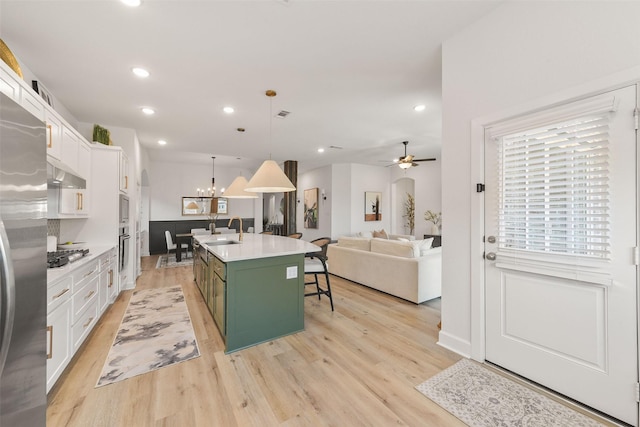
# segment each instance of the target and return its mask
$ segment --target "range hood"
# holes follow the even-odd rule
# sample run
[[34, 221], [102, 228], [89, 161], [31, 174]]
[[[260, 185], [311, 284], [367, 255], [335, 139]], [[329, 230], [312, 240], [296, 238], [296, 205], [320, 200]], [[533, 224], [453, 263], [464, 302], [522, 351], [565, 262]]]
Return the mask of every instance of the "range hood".
[[86, 189], [86, 180], [72, 173], [67, 166], [51, 158], [47, 158], [47, 184], [49, 189], [56, 188]]

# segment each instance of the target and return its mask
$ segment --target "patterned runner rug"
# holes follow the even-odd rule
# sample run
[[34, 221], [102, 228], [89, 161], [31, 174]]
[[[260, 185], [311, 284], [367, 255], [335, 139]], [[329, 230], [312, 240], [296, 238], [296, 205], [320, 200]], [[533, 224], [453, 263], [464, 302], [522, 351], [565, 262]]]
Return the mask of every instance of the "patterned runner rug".
[[151, 289], [134, 291], [111, 349], [96, 387], [102, 386], [143, 374], [163, 367], [195, 358], [200, 356], [198, 347], [181, 286], [168, 288]]
[[188, 256], [188, 258], [183, 255], [180, 262], [176, 262], [176, 258], [175, 254], [169, 254], [169, 256], [167, 259], [167, 255], [163, 255], [159, 256], [156, 266], [156, 269], [161, 268], [169, 268], [187, 266], [193, 266], [193, 258]]
[[490, 370], [479, 364], [466, 359], [463, 359], [416, 387], [416, 389], [465, 423], [472, 427], [498, 426], [505, 427], [517, 426], [522, 427], [575, 427], [600, 427], [602, 424], [578, 412]]

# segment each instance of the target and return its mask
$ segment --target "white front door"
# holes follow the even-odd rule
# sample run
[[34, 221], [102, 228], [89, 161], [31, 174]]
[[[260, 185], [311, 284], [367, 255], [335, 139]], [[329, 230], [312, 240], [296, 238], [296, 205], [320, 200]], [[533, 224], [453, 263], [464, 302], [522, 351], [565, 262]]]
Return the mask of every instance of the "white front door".
[[636, 87], [632, 86], [486, 128], [485, 144], [485, 242], [486, 360], [632, 425], [638, 426], [638, 404], [636, 400], [638, 373], [637, 308], [637, 243], [636, 132], [634, 128], [634, 110], [636, 106]]

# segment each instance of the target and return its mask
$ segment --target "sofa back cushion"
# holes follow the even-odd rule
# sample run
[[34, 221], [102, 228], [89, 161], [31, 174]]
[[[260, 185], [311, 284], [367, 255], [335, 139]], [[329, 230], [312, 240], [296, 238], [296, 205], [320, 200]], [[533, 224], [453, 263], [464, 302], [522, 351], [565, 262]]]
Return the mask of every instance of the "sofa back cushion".
[[377, 238], [373, 238], [371, 241], [371, 252], [373, 252], [390, 255], [408, 258], [416, 258], [426, 254], [427, 251], [431, 249], [433, 238], [422, 240], [408, 241], [390, 240]]
[[370, 251], [371, 246], [370, 243], [370, 239], [366, 238], [356, 237], [345, 237], [347, 236], [338, 238], [338, 246], [366, 251]]
[[408, 258], [415, 258], [420, 255], [418, 250], [418, 256], [411, 242], [405, 242], [394, 240], [390, 240], [379, 238], [373, 238], [371, 241], [371, 252]]

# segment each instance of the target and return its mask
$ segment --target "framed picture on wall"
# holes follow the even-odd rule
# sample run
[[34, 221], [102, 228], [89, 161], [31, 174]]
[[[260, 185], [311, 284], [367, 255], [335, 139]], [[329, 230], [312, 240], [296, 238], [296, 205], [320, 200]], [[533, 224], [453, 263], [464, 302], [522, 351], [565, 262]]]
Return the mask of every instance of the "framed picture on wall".
[[304, 228], [313, 229], [318, 229], [318, 188], [313, 188], [311, 189], [304, 190]]
[[211, 197], [182, 197], [182, 216], [197, 215], [201, 216], [210, 214]]
[[228, 199], [224, 198], [217, 198], [217, 213], [220, 214], [228, 214]]
[[371, 192], [367, 191], [369, 192], [365, 192], [365, 207], [364, 211], [365, 221], [381, 221], [382, 219], [380, 210], [381, 208], [381, 192]]

